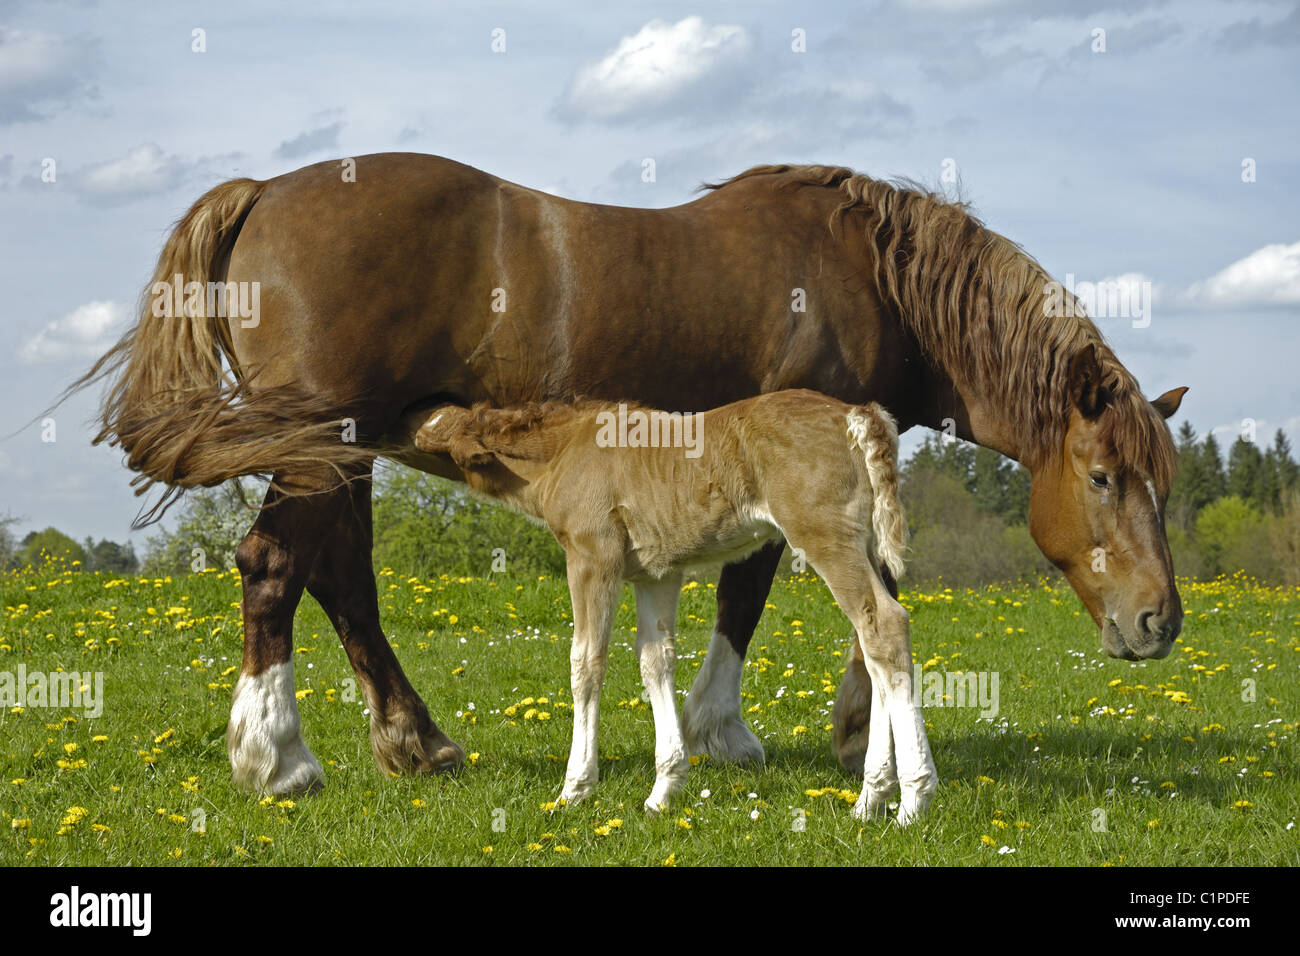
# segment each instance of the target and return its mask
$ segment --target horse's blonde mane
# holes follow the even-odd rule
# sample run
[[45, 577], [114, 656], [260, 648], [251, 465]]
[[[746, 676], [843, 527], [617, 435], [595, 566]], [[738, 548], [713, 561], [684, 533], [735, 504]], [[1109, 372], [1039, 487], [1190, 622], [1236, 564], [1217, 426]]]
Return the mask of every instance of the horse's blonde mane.
[[1075, 300], [1072, 316], [1050, 316], [1044, 307], [1050, 275], [1016, 244], [984, 226], [963, 202], [954, 202], [913, 183], [879, 181], [843, 167], [771, 165], [755, 167], [709, 189], [720, 189], [757, 176], [772, 176], [776, 187], [814, 186], [838, 189], [844, 196], [827, 225], [843, 230], [848, 219], [863, 228], [881, 297], [931, 358], [953, 378], [964, 380], [993, 398], [1014, 431], [1034, 443], [1021, 457], [1043, 461], [1061, 453], [1071, 406], [1069, 364], [1085, 348], [1093, 346], [1109, 402], [1101, 423], [1122, 464], [1149, 475], [1163, 493], [1171, 486], [1177, 456], [1167, 425]]

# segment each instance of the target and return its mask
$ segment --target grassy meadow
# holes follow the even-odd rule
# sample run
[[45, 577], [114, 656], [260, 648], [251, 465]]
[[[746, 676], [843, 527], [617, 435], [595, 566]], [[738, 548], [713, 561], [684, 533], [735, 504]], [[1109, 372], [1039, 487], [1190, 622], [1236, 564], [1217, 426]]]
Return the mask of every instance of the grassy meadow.
[[[441, 725], [471, 756], [463, 771], [452, 777], [395, 779], [380, 775], [370, 756], [364, 707], [339, 642], [318, 605], [305, 597], [296, 621], [296, 677], [305, 738], [325, 769], [327, 788], [310, 798], [260, 799], [232, 788], [223, 737], [241, 653], [239, 574], [218, 571], [173, 578], [116, 578], [50, 565], [44, 570], [0, 573], [0, 671], [103, 673], [103, 713], [13, 704], [0, 711], [0, 863], [12, 865], [998, 865], [1298, 865], [1300, 793], [1294, 760], [1300, 709], [1300, 588], [1268, 588], [1241, 577], [1180, 584], [1187, 612], [1183, 636], [1166, 661], [1127, 663], [1104, 657], [1096, 630], [1064, 583], [973, 591], [905, 590], [917, 660], [926, 674], [965, 671], [999, 675], [998, 715], [982, 719], [976, 707], [926, 707], [926, 718], [941, 784], [930, 813], [912, 828], [853, 821], [849, 812], [862, 781], [841, 769], [830, 751], [830, 712], [851, 630], [819, 578], [809, 575], [778, 579], [751, 649], [743, 684], [745, 714], [767, 749], [767, 767], [748, 771], [700, 758], [669, 813], [648, 818], [640, 807], [653, 782], [653, 727], [632, 648], [636, 615], [629, 587], [613, 638], [600, 727], [602, 780], [591, 801], [555, 810], [573, 723], [568, 690], [569, 600], [563, 580], [509, 577], [418, 579], [383, 570], [379, 580], [384, 626], [407, 673]], [[679, 617], [678, 687], [685, 692], [704, 656], [716, 607], [713, 586], [703, 580], [685, 585]]]

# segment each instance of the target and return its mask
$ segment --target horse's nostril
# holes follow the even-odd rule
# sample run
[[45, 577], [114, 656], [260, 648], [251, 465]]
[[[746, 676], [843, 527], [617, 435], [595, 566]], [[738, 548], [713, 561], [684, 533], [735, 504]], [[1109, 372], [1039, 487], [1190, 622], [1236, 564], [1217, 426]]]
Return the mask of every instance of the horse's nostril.
[[1138, 614], [1136, 619], [1137, 633], [1141, 635], [1147, 635], [1164, 640], [1171, 640], [1176, 637], [1179, 629], [1178, 623], [1169, 616], [1154, 609], [1146, 609]]

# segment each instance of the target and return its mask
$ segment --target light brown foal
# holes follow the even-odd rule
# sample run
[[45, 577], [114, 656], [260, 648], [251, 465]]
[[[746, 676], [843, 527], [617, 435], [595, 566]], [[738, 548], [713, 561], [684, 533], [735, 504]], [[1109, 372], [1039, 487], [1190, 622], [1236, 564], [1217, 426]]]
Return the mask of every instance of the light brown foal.
[[445, 406], [426, 412], [414, 440], [420, 451], [450, 455], [471, 487], [545, 522], [565, 550], [575, 622], [571, 658], [575, 730], [561, 799], [572, 804], [590, 795], [598, 779], [597, 723], [609, 638], [622, 580], [635, 585], [638, 621], [636, 649], [653, 712], [656, 734], [656, 781], [644, 806], [655, 813], [683, 786], [689, 763], [675, 697], [675, 618], [684, 569], [734, 561], [782, 536], [820, 573], [853, 625], [875, 689], [859, 816], [880, 815], [901, 778], [900, 822], [905, 824], [925, 809], [938, 783], [913, 688], [908, 616], [876, 571], [876, 558], [901, 575], [906, 528], [898, 497], [896, 424], [879, 405], [852, 406], [813, 391], [796, 390], [766, 394], [690, 416], [607, 402], [550, 403], [515, 409]]

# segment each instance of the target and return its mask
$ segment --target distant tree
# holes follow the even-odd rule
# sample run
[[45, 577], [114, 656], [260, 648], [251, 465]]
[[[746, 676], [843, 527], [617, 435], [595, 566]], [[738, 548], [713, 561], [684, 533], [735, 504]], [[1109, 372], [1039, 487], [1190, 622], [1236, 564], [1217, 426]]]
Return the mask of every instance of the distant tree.
[[1278, 476], [1278, 482], [1281, 493], [1294, 490], [1300, 490], [1300, 465], [1293, 459], [1291, 445], [1282, 429], [1277, 429], [1271, 450]]
[[1300, 468], [1292, 458], [1290, 443], [1280, 428], [1275, 434], [1273, 443], [1263, 454], [1255, 498], [1261, 509], [1279, 516], [1284, 510], [1284, 499], [1288, 492], [1297, 488]]
[[976, 446], [966, 442], [931, 433], [926, 437], [921, 445], [901, 468], [904, 479], [909, 472], [929, 471], [948, 475], [958, 482], [969, 492], [974, 489], [974, 478]]
[[1206, 503], [1214, 501], [1222, 497], [1226, 492], [1226, 478], [1223, 461], [1218, 443], [1213, 434], [1209, 433], [1205, 436], [1200, 455], [1205, 486]]
[[377, 567], [390, 567], [399, 572], [432, 577], [446, 572], [482, 576], [498, 570], [564, 575], [565, 565], [563, 553], [550, 531], [499, 504], [470, 493], [465, 485], [409, 469], [384, 467], [376, 475], [373, 502], [374, 545], [373, 560]]
[[174, 531], [164, 531], [148, 539], [142, 570], [149, 575], [179, 574], [205, 568], [227, 570], [234, 567], [236, 548], [256, 517], [256, 511], [248, 505], [258, 499], [262, 486], [254, 488], [236, 479], [220, 486], [187, 491]]
[[974, 455], [970, 488], [979, 504], [985, 511], [997, 515], [1010, 524], [1027, 522], [1030, 484], [1030, 473], [1015, 462], [988, 448], [978, 447]]
[[1202, 556], [1211, 573], [1227, 573], [1244, 570], [1258, 577], [1265, 578], [1272, 576], [1276, 570], [1274, 551], [1267, 524], [1258, 509], [1240, 496], [1230, 495], [1212, 503], [1204, 508], [1196, 521], [1196, 539]]
[[1300, 585], [1300, 489], [1292, 488], [1285, 492], [1283, 498], [1283, 508], [1280, 516], [1270, 524], [1270, 533], [1273, 541], [1274, 555], [1278, 568], [1279, 580], [1288, 585]]
[[9, 568], [15, 558], [18, 545], [11, 527], [20, 520], [18, 517], [7, 514], [0, 518], [0, 569]]
[[1253, 503], [1258, 507], [1262, 504], [1260, 497], [1263, 481], [1264, 459], [1257, 445], [1239, 436], [1232, 446], [1228, 457], [1226, 489], [1227, 493]]
[[103, 538], [96, 544], [87, 536], [84, 547], [88, 555], [86, 570], [117, 574], [130, 574], [138, 571], [139, 563], [132, 544], [123, 545]]
[[968, 490], [952, 475], [938, 469], [924, 467], [910, 470], [902, 485], [902, 495], [911, 535], [907, 580], [918, 583], [942, 582], [954, 586], [970, 586], [993, 582], [1036, 577], [1054, 570], [1036, 548], [1024, 524], [1008, 524], [982, 507], [972, 492]]
[[1185, 421], [1180, 428], [1177, 439], [1178, 465], [1166, 507], [1167, 521], [1185, 531], [1190, 531], [1199, 510], [1212, 500], [1212, 480], [1199, 442], [1191, 424]]
[[78, 569], [85, 567], [87, 556], [84, 548], [69, 536], [53, 527], [48, 527], [43, 530], [30, 532], [22, 539], [15, 562], [17, 566], [39, 568], [48, 562], [64, 560], [70, 565], [78, 562]]

